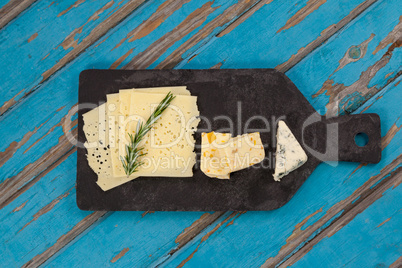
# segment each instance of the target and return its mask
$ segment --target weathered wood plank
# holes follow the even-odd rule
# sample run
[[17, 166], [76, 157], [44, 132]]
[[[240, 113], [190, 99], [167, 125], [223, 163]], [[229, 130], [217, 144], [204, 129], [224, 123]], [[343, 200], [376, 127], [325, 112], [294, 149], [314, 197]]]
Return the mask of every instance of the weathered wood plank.
[[0, 29], [2, 28], [15, 18], [22, 12], [35, 2], [36, 0], [11, 0], [6, 3], [0, 5]]
[[[14, 191], [27, 182], [34, 176], [40, 173], [48, 162], [44, 161], [47, 156], [55, 157], [59, 157], [65, 153], [70, 149], [68, 142], [63, 135], [65, 135], [63, 125], [67, 122], [65, 117], [59, 117], [68, 111], [72, 111], [77, 97], [70, 89], [66, 88], [66, 82], [69, 78], [75, 88], [77, 84], [78, 73], [82, 70], [81, 66], [87, 64], [84, 57], [76, 66], [74, 74], [70, 72], [63, 82], [52, 88], [57, 94], [43, 91], [37, 94], [33, 94], [24, 104], [26, 106], [39, 106], [43, 103], [47, 104], [44, 111], [37, 114], [37, 126], [34, 125], [30, 114], [26, 114], [25, 110], [21, 109], [10, 115], [4, 117], [0, 124], [7, 127], [12, 134], [8, 138], [4, 140], [2, 156], [0, 180], [7, 180], [4, 184], [0, 186], [3, 192], [2, 201], [6, 200], [9, 196], [14, 195]], [[131, 27], [141, 27], [139, 23], [152, 14], [153, 10], [149, 9], [149, 13], [138, 12], [132, 16], [139, 17], [135, 20], [130, 20]], [[107, 43], [108, 49], [100, 50], [99, 58], [104, 58], [105, 54], [110, 55], [106, 50], [111, 49], [116, 53], [121, 53], [126, 50], [124, 45], [117, 49], [114, 41]], [[191, 10], [196, 10], [203, 4], [194, 2], [192, 5], [186, 7], [187, 12], [191, 14]], [[95, 50], [103, 49], [106, 43], [102, 44], [108, 37], [107, 37], [94, 46], [91, 54]], [[17, 170], [15, 164], [20, 164], [23, 159], [29, 160], [25, 169], [27, 172], [17, 175], [23, 170], [21, 165], [17, 165]], [[64, 105], [56, 110], [48, 111], [48, 107], [56, 107], [60, 105]], [[20, 124], [26, 126], [30, 129], [27, 133], [25, 129], [20, 129]], [[169, 25], [163, 25], [169, 29], [175, 26]], [[56, 155], [52, 152], [54, 149], [59, 153]], [[148, 44], [141, 42], [145, 48]], [[125, 34], [123, 30], [119, 35]], [[26, 119], [26, 124], [21, 121]], [[59, 91], [62, 87], [65, 91]], [[224, 11], [225, 5], [220, 12]], [[215, 13], [216, 17], [220, 13]], [[179, 17], [184, 15], [180, 13]], [[101, 44], [104, 46], [98, 48]], [[49, 138], [50, 142], [46, 142]]]
[[[364, 192], [365, 197], [360, 197], [356, 202], [360, 201], [358, 205], [345, 208], [341, 215], [327, 228], [322, 231], [288, 259], [280, 265], [283, 267], [296, 266], [303, 267], [307, 264], [311, 265], [320, 264], [344, 265], [346, 264], [354, 266], [358, 264], [365, 267], [375, 264], [386, 264], [390, 265], [399, 255], [397, 250], [387, 250], [392, 244], [399, 245], [402, 241], [402, 234], [396, 230], [402, 223], [402, 214], [399, 206], [392, 206], [391, 203], [401, 203], [402, 187], [395, 188], [402, 182], [402, 154], [381, 172], [376, 177], [381, 180], [378, 184], [367, 192]], [[337, 253], [342, 253], [343, 256], [334, 258], [330, 256], [325, 262], [319, 259], [324, 257], [323, 251], [333, 247], [338, 244]], [[391, 220], [393, 221], [377, 231], [375, 228], [380, 227]], [[364, 222], [369, 219], [369, 226]], [[373, 231], [368, 236], [366, 231]], [[357, 249], [351, 254], [352, 248]], [[383, 216], [389, 217], [383, 221]], [[356, 196], [350, 195], [351, 198]], [[327, 244], [332, 244], [332, 247]]]
[[[266, 4], [267, 1], [254, 1], [242, 0], [226, 9], [221, 16], [215, 18], [201, 28], [197, 34], [192, 36], [166, 57], [163, 61], [158, 64], [155, 68], [172, 68], [178, 63], [176, 59], [181, 59], [181, 56], [190, 49], [192, 49], [201, 41], [206, 42], [213, 36], [221, 31], [221, 29], [225, 27], [238, 18], [243, 16], [249, 9], [256, 5], [260, 6], [260, 3]], [[129, 69], [136, 68], [141, 69], [148, 68], [166, 52], [174, 43], [178, 41], [183, 34], [186, 35], [197, 28], [205, 22], [206, 16], [208, 13], [213, 12], [216, 7], [212, 7], [212, 1], [202, 7], [206, 10], [199, 10], [190, 17], [185, 20], [172, 31], [167, 33], [144, 51], [133, 58], [125, 67]]]
[[[276, 12], [290, 5], [282, 3], [271, 3], [258, 10], [249, 9], [251, 17], [245, 16], [220, 33], [203, 48], [198, 51], [186, 54], [184, 60], [176, 67], [181, 68], [186, 64], [186, 68], [203, 68], [203, 66], [212, 66], [222, 63], [225, 68], [246, 68], [259, 67], [272, 68], [284, 64], [280, 71], [286, 71], [297, 62], [357, 16], [364, 10], [371, 6], [376, 1], [358, 1], [354, 2], [346, 1], [336, 2], [328, 1], [321, 5], [322, 1], [299, 2], [290, 8], [288, 15], [281, 18], [276, 17]], [[289, 29], [277, 32], [291, 19], [299, 22]], [[243, 42], [255, 42], [255, 46], [251, 50], [247, 45], [239, 44], [239, 40], [248, 40]], [[304, 9], [309, 14], [302, 12], [304, 20], [298, 18], [299, 11]], [[239, 55], [243, 55], [244, 60], [240, 63], [235, 58]], [[286, 42], [286, 38], [290, 35], [299, 37]], [[307, 7], [310, 6], [320, 6], [315, 10]], [[259, 54], [254, 51], [268, 51], [264, 54]], [[208, 63], [207, 56], [214, 56]], [[291, 60], [290, 66], [286, 63], [286, 59]], [[320, 23], [312, 23], [320, 20]], [[276, 52], [271, 54], [270, 50]], [[233, 28], [237, 31], [232, 32]]]
[[320, 35], [314, 41], [299, 49], [296, 54], [294, 54], [286, 61], [275, 67], [277, 69], [283, 72], [287, 71], [295, 65], [320, 45], [328, 40], [328, 39], [353, 20], [374, 3], [377, 1], [373, 0], [369, 0], [362, 3], [352, 10], [350, 13], [335, 24], [329, 26], [329, 27], [322, 31]]
[[[70, 143], [66, 144], [66, 140], [63, 138], [63, 142], [59, 144], [61, 146], [55, 146], [46, 157], [41, 159], [33, 163], [28, 166], [20, 173], [16, 176], [12, 178], [7, 180], [1, 184], [0, 193], [1, 196], [0, 201], [0, 210], [14, 200], [33, 185], [45, 175], [55, 168], [57, 168], [59, 164], [76, 151]], [[65, 153], [64, 150], [68, 150], [69, 147], [71, 149]], [[57, 159], [56, 161], [53, 159]]]
[[[37, 114], [37, 118], [40, 122], [22, 142], [14, 142], [11, 148], [3, 153], [9, 159], [2, 164], [4, 168], [10, 163], [10, 158], [16, 158], [18, 154], [32, 161], [36, 159], [29, 158], [28, 153], [33, 152], [30, 156], [36, 157], [43, 153], [47, 154], [47, 150], [52, 147], [63, 150], [70, 150], [71, 146], [67, 143], [61, 143], [56, 141], [66, 140], [64, 130], [64, 121], [67, 121], [71, 115], [65, 116], [60, 119], [60, 115], [72, 110], [75, 104], [76, 98], [71, 95], [77, 96], [65, 85], [72, 85], [76, 86], [79, 71], [82, 70], [82, 65], [87, 64], [85, 58], [81, 58], [81, 63], [80, 61], [72, 73], [70, 69], [62, 79], [53, 80], [45, 85], [49, 92], [41, 91], [33, 92], [28, 98], [24, 100], [24, 107], [32, 107], [40, 103], [46, 103], [46, 107], [40, 106], [45, 108], [42, 112]], [[33, 169], [29, 169], [24, 175], [17, 178], [10, 178], [4, 185], [3, 191], [10, 196], [3, 196], [4, 201], [3, 205], [11, 204], [27, 191], [36, 189], [35, 185], [38, 180], [30, 181]], [[67, 233], [63, 238], [43, 252], [30, 262], [29, 265], [41, 263], [52, 255], [75, 237], [80, 232], [85, 230], [87, 220], [82, 218], [76, 229]], [[25, 117], [26, 122], [32, 122], [31, 115], [26, 114], [25, 110], [16, 109], [12, 114], [7, 114], [0, 123], [7, 126], [14, 122], [20, 121], [15, 126], [14, 136], [18, 131], [18, 126], [21, 125], [21, 119]], [[219, 217], [218, 213], [208, 217], [204, 217], [202, 222], [197, 222], [187, 231], [180, 235], [180, 239], [173, 243], [183, 245], [192, 237], [191, 233], [202, 228], [208, 224], [208, 219], [212, 221]], [[43, 167], [44, 158], [38, 158], [35, 167]], [[101, 45], [106, 45], [105, 39], [97, 43], [94, 48], [102, 49]], [[54, 107], [59, 104], [63, 105], [55, 110], [48, 111], [49, 107]], [[22, 185], [29, 185], [31, 187], [25, 187], [16, 193], [14, 192]], [[117, 44], [114, 41], [107, 44], [110, 49]], [[184, 227], [180, 227], [175, 237], [181, 233]], [[141, 16], [145, 17], [147, 14], [141, 13], [138, 20], [141, 21]], [[101, 58], [108, 52], [103, 52], [97, 57]], [[34, 141], [28, 139], [35, 135], [37, 135]], [[35, 172], [40, 172], [41, 168], [34, 168]], [[190, 8], [197, 8], [196, 2]], [[7, 174], [7, 169], [3, 169], [3, 174]], [[46, 211], [53, 205], [44, 207]], [[55, 157], [58, 155], [50, 154], [49, 155]], [[15, 172], [14, 167], [10, 172]], [[156, 254], [154, 258], [160, 258]], [[70, 205], [66, 210], [71, 209]], [[57, 92], [57, 94], [52, 94], [52, 92]], [[196, 216], [192, 218], [196, 221]], [[175, 241], [171, 237], [170, 241]], [[61, 87], [65, 89], [60, 91]], [[95, 216], [90, 218], [94, 220]], [[21, 158], [17, 161], [21, 162]], [[39, 175], [38, 179], [42, 179]], [[114, 50], [120, 53], [121, 51]], [[15, 136], [10, 138], [15, 139]]]
[[[326, 45], [327, 53], [312, 53], [307, 62], [299, 66], [310, 66], [302, 72], [298, 69], [287, 72], [291, 79], [300, 87], [313, 79], [320, 81], [310, 92], [304, 92], [316, 109], [322, 109], [322, 103], [326, 104], [328, 110], [338, 109], [344, 106], [346, 112], [351, 112], [386, 85], [400, 75], [400, 48], [401, 28], [400, 15], [396, 7], [390, 11], [384, 11], [380, 16], [387, 17], [386, 21], [375, 23], [375, 19], [358, 19], [359, 26], [353, 27], [353, 30], [348, 29], [349, 35], [346, 42], [342, 39], [337, 39], [337, 34], [327, 41], [332, 45]], [[219, 66], [219, 68], [247, 68], [256, 67], [260, 68], [275, 67], [283, 71], [287, 70], [295, 63], [299, 61], [299, 57], [312, 50], [311, 46], [318, 45], [345, 24], [346, 17], [335, 23], [332, 17], [328, 18], [333, 24], [319, 32], [314, 31], [315, 39], [306, 41], [304, 36], [310, 36], [310, 32], [304, 30], [303, 25], [309, 19], [322, 21], [319, 12], [315, 18], [315, 13], [310, 14], [303, 22], [287, 30], [276, 33], [275, 28], [275, 22], [265, 18], [263, 13], [256, 12], [253, 16], [254, 20], [249, 19], [243, 22], [234, 32], [230, 32], [214, 40], [198, 51], [192, 53], [176, 67], [181, 68], [203, 68], [207, 66]], [[382, 0], [373, 4], [368, 1], [349, 12], [348, 19], [359, 18], [363, 8], [369, 6], [369, 10], [376, 8], [378, 14], [385, 4]], [[302, 30], [304, 34], [293, 42], [278, 44], [284, 33], [290, 34], [290, 30], [295, 34]], [[240, 40], [251, 40], [254, 45], [252, 51], [247, 45], [239, 46], [234, 46]], [[321, 68], [325, 65], [342, 67], [339, 69]], [[396, 6], [395, 1], [387, 1], [387, 6]], [[295, 44], [297, 44], [299, 52], [293, 53]], [[328, 2], [318, 8], [318, 11], [326, 7]], [[370, 43], [366, 46], [364, 41], [371, 39]], [[310, 75], [312, 69], [317, 71]], [[261, 53], [269, 49], [269, 53]], [[356, 75], [360, 76], [360, 79], [355, 79]], [[256, 23], [258, 19], [263, 23]], [[263, 35], [257, 34], [264, 31]], [[337, 53], [336, 57], [331, 53]], [[272, 3], [265, 8], [271, 7]], [[289, 58], [288, 62], [283, 60]], [[373, 44], [377, 44], [374, 49]]]
[[[83, 1], [69, 0], [56, 3], [51, 0], [43, 0], [34, 4], [15, 21], [3, 28], [0, 33], [1, 46], [3, 54], [0, 63], [1, 74], [11, 78], [0, 81], [0, 93], [2, 97], [0, 101], [0, 116], [28, 95], [35, 91], [39, 83], [42, 83], [63, 66], [73, 59], [140, 6], [145, 0], [130, 1], [126, 0], [117, 2], [109, 0], [93, 1]], [[0, 15], [0, 27], [2, 18]], [[40, 20], [36, 18], [40, 15]]]
[[[161, 257], [158, 253], [162, 254], [167, 250], [190, 239], [189, 233], [193, 230], [205, 227], [201, 220], [193, 223], [194, 219], [211, 217], [215, 218], [220, 215], [199, 212], [191, 213], [173, 214], [165, 213], [163, 220], [154, 220], [161, 217], [140, 212], [124, 213], [87, 212], [78, 210], [75, 201], [75, 178], [76, 154], [74, 153], [61, 162], [56, 169], [51, 170], [46, 174], [32, 187], [23, 192], [0, 211], [0, 233], [4, 234], [0, 237], [0, 250], [7, 258], [0, 258], [0, 266], [5, 267], [23, 266], [28, 267], [37, 267], [63, 248], [68, 242], [79, 243], [79, 235], [91, 230], [91, 235], [87, 236], [90, 240], [88, 249], [93, 248], [93, 243], [98, 240], [101, 245], [106, 233], [110, 235], [111, 245], [113, 240], [113, 232], [123, 233], [132, 230], [137, 236], [127, 236], [125, 241], [131, 250], [126, 255], [134, 254], [140, 261], [145, 260], [150, 261]], [[117, 263], [118, 249], [108, 250], [104, 264], [113, 261]], [[85, 258], [93, 255], [94, 261], [100, 256], [104, 256], [104, 252], [98, 254], [76, 255]], [[93, 237], [92, 229], [102, 232], [98, 237]], [[142, 249], [141, 253], [135, 249], [140, 247]], [[57, 254], [54, 258], [58, 260]], [[144, 232], [149, 234], [144, 236]], [[149, 257], [150, 253], [154, 257]], [[70, 258], [72, 263], [74, 258]]]
[[0, 258], [0, 266], [5, 267], [12, 267], [21, 266], [26, 262], [31, 259], [39, 252], [43, 251], [67, 231], [80, 222], [81, 219], [89, 215], [90, 212], [79, 211], [78, 209], [63, 210], [63, 208], [75, 208], [75, 174], [71, 167], [75, 165], [76, 157], [76, 153], [66, 158], [57, 168], [50, 171], [45, 175], [35, 184], [35, 188], [31, 188], [23, 193], [7, 206], [0, 210], [0, 233], [2, 234], [0, 238], [0, 252], [2, 252], [2, 258]]
[[[191, 225], [195, 218], [200, 222], [207, 217], [213, 216], [213, 214], [200, 212], [161, 212], [148, 214], [139, 220], [134, 220], [126, 214], [132, 215], [138, 212], [120, 213], [115, 212], [99, 225], [83, 236], [73, 244], [64, 249], [63, 253], [52, 259], [47, 262], [50, 266], [58, 266], [63, 265], [76, 266], [83, 262], [90, 261], [92, 265], [103, 266], [113, 261], [120, 266], [126, 265], [147, 267], [154, 266], [155, 261], [165, 257], [166, 253], [171, 251], [171, 249], [176, 247], [175, 237], [182, 239], [184, 234], [180, 230], [185, 223], [191, 229], [197, 226], [197, 221]], [[95, 250], [93, 255], [86, 251], [95, 241], [99, 241], [99, 246]], [[101, 245], [104, 240], [101, 235], [107, 232], [111, 238], [106, 245]], [[122, 257], [117, 260], [115, 259], [124, 249], [128, 249]], [[133, 227], [133, 221], [136, 223]]]
[[[282, 208], [269, 212], [248, 212], [238, 217], [231, 227], [220, 228], [219, 235], [210, 235], [208, 240], [200, 238], [208, 232], [204, 231], [199, 236], [188, 244], [183, 250], [179, 250], [172, 258], [165, 262], [164, 266], [171, 267], [181, 265], [224, 266], [259, 266], [265, 263], [265, 267], [273, 267], [288, 259], [288, 261], [283, 263], [284, 267], [301, 258], [300, 263], [306, 265], [317, 265], [325, 267], [333, 263], [343, 265], [352, 260], [357, 263], [363, 257], [351, 247], [347, 249], [336, 246], [345, 236], [340, 235], [332, 241], [331, 258], [323, 257], [328, 254], [328, 247], [320, 249], [319, 245], [331, 240], [341, 230], [356, 233], [355, 240], [348, 236], [350, 243], [360, 244], [360, 239], [369, 239], [364, 229], [357, 236], [361, 220], [371, 219], [373, 211], [384, 211], [371, 225], [377, 226], [401, 209], [397, 206], [392, 206], [389, 210], [389, 202], [382, 199], [392, 190], [395, 197], [400, 199], [401, 188], [402, 150], [400, 143], [402, 136], [402, 131], [396, 131], [402, 129], [401, 112], [396, 113], [401, 99], [400, 91], [402, 87], [395, 82], [387, 87], [384, 91], [383, 97], [378, 99], [367, 111], [380, 114], [383, 125], [382, 133], [384, 142], [383, 159], [379, 164], [363, 166], [356, 170], [358, 164], [348, 163], [341, 163], [335, 168], [325, 165], [320, 165], [314, 172], [291, 201]], [[374, 259], [369, 260], [375, 263], [382, 262], [389, 264], [395, 261], [399, 255], [397, 247], [390, 248], [388, 243], [386, 239], [380, 243], [383, 250], [389, 250], [388, 254]], [[317, 262], [303, 262], [303, 254], [309, 250], [314, 250], [308, 255]], [[372, 252], [371, 257], [375, 256], [375, 240], [363, 248]], [[393, 226], [400, 226], [402, 217], [394, 217]], [[385, 207], [374, 210], [370, 209], [372, 204], [381, 204]], [[394, 239], [388, 238], [389, 243], [400, 241], [400, 234]], [[353, 230], [348, 229], [351, 223], [358, 227]], [[337, 262], [333, 258], [340, 258]], [[222, 256], [231, 256], [223, 259]], [[314, 258], [315, 253], [319, 254]]]
[[[10, 145], [13, 141], [14, 142], [14, 139], [12, 142], [10, 139]], [[135, 43], [134, 45], [136, 45]], [[7, 144], [6, 142], [5, 144]], [[49, 148], [48, 146], [47, 148]], [[6, 149], [5, 147], [4, 149]], [[286, 10], [285, 9], [285, 11], [286, 11]], [[109, 52], [109, 54], [110, 54], [110, 53]], [[30, 119], [29, 118], [29, 120], [30, 120]], [[15, 136], [15, 135], [14, 134], [14, 136]], [[14, 143], [14, 144], [15, 144], [16, 143]], [[14, 147], [13, 146], [13, 148], [14, 148]], [[45, 147], [44, 146], [44, 148], [45, 148]]]
[[93, 227], [94, 223], [107, 214], [107, 212], [101, 211], [96, 211], [89, 215], [84, 218], [70, 230], [65, 234], [60, 237], [55, 244], [48, 248], [42, 253], [37, 255], [27, 262], [21, 267], [37, 267], [42, 264], [69, 243], [75, 238], [86, 230], [90, 227]]
[[[361, 266], [378, 265], [388, 266], [396, 260], [400, 254], [397, 248], [393, 249], [392, 246], [402, 243], [402, 233], [397, 230], [402, 223], [402, 212], [400, 206], [402, 198], [402, 187], [398, 187], [402, 182], [402, 153], [400, 141], [402, 140], [402, 122], [399, 117], [383, 137], [383, 150], [386, 150], [391, 140], [395, 141], [392, 149], [399, 155], [393, 161], [382, 169], [380, 173], [372, 177], [352, 194], [342, 202], [348, 204], [344, 208], [341, 215], [328, 227], [322, 230], [312, 239], [282, 264], [283, 268], [295, 264], [301, 267], [306, 264], [313, 265], [318, 262], [324, 250], [330, 248], [329, 244], [338, 245], [338, 252], [342, 252], [342, 256], [330, 257], [326, 259], [328, 263], [354, 266], [358, 264]], [[395, 88], [395, 82], [378, 95], [375, 102], [367, 108], [371, 112], [378, 112], [388, 106], [391, 111], [397, 107], [402, 98], [399, 92]], [[380, 229], [378, 228], [392, 220], [392, 222]], [[387, 99], [380, 102], [378, 97]], [[353, 251], [347, 249], [356, 248]]]
[[[379, 25], [369, 18], [364, 17], [357, 21], [355, 26], [342, 32], [342, 36], [348, 36], [348, 43], [341, 41], [341, 38], [334, 37], [325, 46], [326, 51], [337, 53], [336, 57], [327, 53], [313, 53], [306, 58], [304, 63], [300, 65], [309, 66], [310, 70], [322, 64], [337, 66], [336, 70], [325, 70], [319, 69], [307, 79], [315, 79], [318, 83], [313, 87], [308, 89], [305, 94], [316, 109], [324, 110], [324, 103], [326, 112], [334, 114], [338, 111], [349, 113], [355, 110], [368, 99], [378, 92], [385, 86], [395, 80], [402, 73], [400, 63], [402, 55], [401, 45], [402, 31], [398, 30], [401, 26], [400, 14], [392, 9], [392, 5], [399, 5], [394, 1], [387, 1], [388, 8], [384, 10], [381, 5], [374, 7], [372, 12], [373, 16], [387, 16], [388, 20]], [[307, 70], [293, 69], [288, 72], [289, 77], [298, 85], [306, 81]], [[384, 46], [384, 40], [391, 40], [395, 41]]]
[[[310, 71], [305, 70], [307, 71], [305, 72], [309, 72], [312, 73], [311, 69], [306, 68]], [[302, 68], [300, 69], [305, 68], [304, 66], [308, 66], [307, 64], [303, 66], [300, 67]], [[391, 80], [385, 83], [382, 84], [386, 84], [393, 81]], [[382, 33], [384, 35], [382, 36], [387, 35], [387, 33], [388, 32]], [[397, 19], [396, 19], [393, 21], [397, 23]], [[210, 58], [215, 58], [210, 56], [212, 55], [209, 55]], [[386, 78], [390, 76], [389, 74], [388, 76], [384, 77]], [[399, 76], [395, 76], [394, 79], [397, 77]], [[322, 69], [322, 65], [321, 63], [321, 67]], [[393, 72], [390, 72], [387, 74], [391, 73]], [[310, 76], [306, 76], [307, 78]], [[360, 26], [361, 28], [360, 24], [358, 27]], [[320, 51], [317, 52], [320, 53]], [[398, 57], [395, 58], [398, 59]], [[311, 64], [310, 61], [309, 64]], [[186, 67], [186, 65], [183, 66]], [[306, 84], [308, 84], [307, 81]], [[381, 88], [382, 87], [378, 88], [381, 89]], [[381, 31], [379, 31], [380, 32], [381, 34]], [[390, 21], [392, 21], [391, 19]], [[343, 53], [345, 53], [344, 51]], [[249, 67], [251, 67], [250, 65]], [[333, 72], [332, 70], [331, 72]], [[341, 40], [340, 41], [341, 43]]]
[[[358, 5], [339, 21], [322, 30], [317, 38], [313, 41], [309, 43], [304, 47], [301, 46], [297, 53], [292, 55], [288, 60], [276, 66], [269, 66], [272, 68], [274, 67], [283, 72], [287, 71], [312, 51], [346, 25], [374, 3], [377, 1], [375, 0], [368, 1], [365, 1]], [[289, 28], [288, 22], [291, 21], [291, 27], [295, 26], [303, 20], [310, 13], [314, 11], [323, 4], [323, 1], [309, 1], [308, 4], [297, 12], [288, 20], [286, 28]], [[218, 38], [222, 37], [228, 33], [229, 33], [241, 23], [248, 19], [248, 17], [255, 13], [261, 6], [271, 2], [268, 0], [266, 1], [262, 1], [255, 5], [245, 14], [217, 35]], [[172, 62], [176, 62], [177, 66], [181, 66], [187, 62], [191, 61], [199, 53], [196, 51], [187, 56], [184, 60], [177, 58]], [[212, 67], [217, 66], [221, 67], [226, 60], [223, 60]], [[276, 33], [280, 33], [279, 29]], [[170, 67], [174, 67], [172, 64]], [[158, 65], [159, 67], [163, 65]]]
[[[127, 32], [122, 32], [116, 33], [117, 36], [121, 36], [120, 39], [117, 37], [108, 35], [97, 43], [92, 50], [89, 50], [88, 54], [84, 54], [93, 56], [93, 63], [100, 59], [103, 60], [95, 64], [89, 64], [88, 61], [80, 59], [74, 61], [72, 65], [77, 64], [77, 61], [79, 66], [97, 67], [106, 68], [112, 66], [113, 62], [117, 55], [120, 57], [126, 53], [135, 46], [134, 54], [130, 56], [135, 56], [136, 50], [143, 51], [149, 44], [149, 43], [144, 45], [138, 49], [137, 46], [145, 40], [138, 42], [123, 42], [123, 45], [109, 53], [109, 49], [116, 46], [116, 39], [120, 40], [121, 40], [127, 36]], [[76, 81], [74, 78], [79, 71], [80, 67], [76, 67], [76, 69], [72, 68], [75, 70], [71, 75], [61, 75], [56, 78], [63, 80], [59, 83], [50, 83], [45, 86], [46, 89], [53, 88], [53, 92], [58, 92], [65, 84], [70, 85], [75, 85], [72, 87], [76, 87]], [[49, 104], [49, 108], [53, 105], [60, 105], [63, 96], [68, 103], [65, 107], [64, 113], [69, 110], [75, 103], [73, 102], [69, 102], [69, 99], [73, 99], [72, 94], [66, 94], [64, 92], [60, 99], [52, 103], [55, 104]], [[50, 134], [45, 138], [43, 139], [43, 143], [38, 144], [37, 146], [41, 146], [46, 145], [45, 141], [50, 141], [55, 138]], [[98, 54], [93, 51], [99, 46], [98, 50], [105, 50], [104, 54]], [[33, 94], [25, 101], [31, 103], [31, 105], [36, 102], [30, 102], [30, 98], [34, 96], [38, 99], [41, 99]], [[158, 36], [162, 35], [152, 35], [153, 39], [150, 43], [155, 42], [153, 40], [158, 40]], [[134, 27], [123, 24], [122, 27], [126, 27], [129, 29], [133, 29]], [[50, 109], [46, 111], [47, 115], [55, 111], [50, 108]], [[123, 60], [122, 65], [126, 62], [130, 60], [131, 57], [126, 57], [127, 60]], [[175, 44], [172, 48], [173, 49], [177, 48], [179, 44]], [[123, 247], [120, 251], [116, 252], [116, 256], [124, 249]], [[129, 256], [129, 250], [124, 256]], [[209, 20], [204, 24], [207, 25]], [[72, 90], [69, 87], [68, 90]], [[56, 107], [62, 107], [61, 105]], [[28, 146], [24, 148], [26, 150]], [[105, 43], [107, 45], [105, 48]]]

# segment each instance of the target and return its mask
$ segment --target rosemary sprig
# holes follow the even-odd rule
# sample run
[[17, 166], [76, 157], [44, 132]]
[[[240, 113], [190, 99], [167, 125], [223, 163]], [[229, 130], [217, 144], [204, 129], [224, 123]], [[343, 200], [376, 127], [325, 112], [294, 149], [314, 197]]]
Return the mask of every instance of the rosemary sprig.
[[151, 115], [148, 119], [144, 124], [140, 121], [138, 121], [136, 131], [134, 136], [129, 133], [130, 143], [125, 147], [126, 151], [126, 155], [124, 158], [120, 156], [123, 167], [127, 176], [129, 176], [133, 173], [137, 171], [137, 168], [143, 164], [138, 158], [142, 156], [147, 154], [145, 153], [140, 153], [145, 147], [137, 147], [146, 134], [151, 130], [154, 123], [159, 119], [161, 115], [166, 109], [170, 104], [175, 97], [170, 91], [165, 97], [159, 104]]

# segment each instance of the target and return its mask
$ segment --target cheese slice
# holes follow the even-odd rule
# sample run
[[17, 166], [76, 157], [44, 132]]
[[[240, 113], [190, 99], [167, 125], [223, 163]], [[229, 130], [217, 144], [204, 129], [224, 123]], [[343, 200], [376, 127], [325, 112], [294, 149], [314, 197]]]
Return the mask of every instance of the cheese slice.
[[[136, 92], [164, 94], [165, 95], [170, 92], [175, 95], [183, 95], [190, 96], [190, 92], [187, 90], [186, 86], [179, 86], [177, 87], [164, 87], [146, 88], [142, 88], [124, 89], [120, 90], [118, 95], [119, 99], [118, 103], [115, 103], [115, 97], [113, 97], [111, 101], [116, 105], [119, 105], [119, 109], [117, 109], [112, 115], [119, 119], [115, 123], [116, 127], [118, 125], [120, 126], [124, 124], [125, 128], [120, 127], [118, 135], [125, 135], [127, 142], [129, 139], [128, 133], [132, 133], [136, 128], [137, 120], [131, 120], [129, 119], [131, 103], [131, 98], [132, 94]], [[119, 152], [125, 152], [125, 143], [118, 143], [119, 147]], [[143, 122], [148, 118], [141, 118]]]
[[187, 90], [186, 86], [178, 86], [174, 87], [161, 87], [147, 88], [143, 88], [123, 89], [119, 90], [120, 114], [126, 116], [128, 116], [130, 112], [130, 109], [131, 95], [133, 92], [152, 93], [162, 94], [166, 94], [170, 92], [175, 95], [182, 95], [189, 96], [191, 95], [189, 90]]
[[201, 169], [207, 176], [211, 177], [215, 177], [221, 179], [230, 179], [230, 172], [229, 163], [225, 153], [224, 149], [231, 137], [231, 135], [226, 133], [219, 133], [211, 132], [209, 133], [202, 133], [201, 141], [202, 145], [201, 150]]
[[202, 133], [201, 167], [201, 169], [207, 176], [222, 179], [230, 179], [230, 173], [249, 167], [263, 161], [265, 154], [264, 147], [263, 147], [259, 133], [246, 134], [231, 138], [230, 134], [210, 132], [212, 133]]
[[228, 146], [224, 149], [226, 155], [229, 160], [230, 172], [234, 172], [243, 169], [261, 162], [265, 157], [265, 153], [263, 145], [259, 133], [255, 132], [256, 133], [245, 134], [236, 137], [231, 140]]
[[301, 166], [306, 162], [308, 158], [305, 152], [299, 143], [296, 139], [293, 134], [284, 121], [278, 121], [277, 137], [276, 159], [275, 168], [275, 172], [273, 176], [275, 181], [280, 181], [280, 179]]
[[[87, 140], [84, 144], [87, 150], [87, 158], [89, 165], [98, 176], [97, 184], [105, 191], [113, 188], [138, 177], [135, 173], [130, 176], [115, 177], [113, 174], [111, 152], [111, 147], [113, 148], [118, 145], [119, 129], [115, 129], [118, 124], [118, 118], [121, 114], [120, 111], [122, 103], [120, 102], [125, 99], [120, 97], [120, 93], [118, 94], [109, 94], [107, 97], [108, 102], [99, 106], [84, 114], [83, 115], [84, 124], [83, 129]], [[143, 92], [149, 92], [167, 94], [169, 91], [176, 95], [182, 94], [185, 95], [190, 95], [190, 92], [184, 87], [162, 87], [158, 88], [143, 88], [126, 90], [122, 90], [123, 92], [128, 91], [132, 92], [136, 91]], [[108, 120], [110, 115], [112, 120]]]
[[87, 140], [84, 145], [87, 150], [87, 157], [89, 165], [100, 178], [109, 177], [112, 175], [110, 152], [108, 142], [108, 127], [106, 127], [106, 121], [105, 112], [106, 104], [102, 104], [96, 108], [84, 114], [83, 115], [84, 124], [83, 129]]
[[120, 94], [126, 92], [130, 93], [133, 92], [152, 93], [162, 94], [166, 94], [169, 92], [173, 92], [171, 93], [175, 95], [179, 95], [190, 96], [191, 94], [189, 90], [188, 90], [186, 86], [174, 86], [172, 87], [161, 87], [143, 88], [123, 89], [122, 88], [119, 92]]
[[[176, 97], [155, 124], [151, 130], [144, 138], [140, 146], [144, 148], [142, 152], [147, 154], [140, 159], [144, 164], [140, 166], [135, 174], [137, 176], [192, 177], [192, 168], [195, 163], [194, 140], [193, 135], [199, 122], [199, 113], [196, 102], [197, 98], [194, 96], [188, 96], [176, 95]], [[112, 159], [113, 177], [119, 177], [126, 176], [119, 157], [126, 155], [125, 148], [129, 141], [127, 133], [135, 134], [136, 126], [139, 121], [145, 122], [166, 94], [154, 94], [138, 92], [132, 92], [130, 104], [130, 118], [119, 118], [119, 127], [125, 131], [119, 133], [119, 141], [117, 146], [111, 150]], [[128, 122], [134, 122], [134, 125], [128, 127]]]

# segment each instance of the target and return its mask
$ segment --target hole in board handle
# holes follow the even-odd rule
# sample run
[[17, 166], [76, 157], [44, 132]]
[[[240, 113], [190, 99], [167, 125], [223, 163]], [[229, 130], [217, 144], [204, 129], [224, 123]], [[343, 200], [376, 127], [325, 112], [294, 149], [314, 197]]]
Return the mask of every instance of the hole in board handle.
[[362, 133], [357, 133], [355, 136], [355, 142], [357, 146], [362, 147], [366, 146], [368, 143], [369, 139], [368, 134], [360, 132]]

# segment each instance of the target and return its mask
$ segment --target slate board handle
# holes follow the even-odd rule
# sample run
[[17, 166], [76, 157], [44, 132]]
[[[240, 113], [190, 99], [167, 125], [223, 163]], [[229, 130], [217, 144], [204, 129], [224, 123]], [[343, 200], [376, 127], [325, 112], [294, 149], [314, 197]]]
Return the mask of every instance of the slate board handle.
[[[307, 127], [304, 131], [306, 139], [307, 151], [314, 157], [321, 161], [343, 161], [367, 163], [378, 163], [381, 159], [381, 131], [380, 118], [377, 114], [371, 113], [370, 114], [346, 115], [329, 118], [322, 117], [320, 121]], [[368, 140], [367, 144], [363, 146], [356, 145], [355, 136], [361, 133], [367, 134]]]

